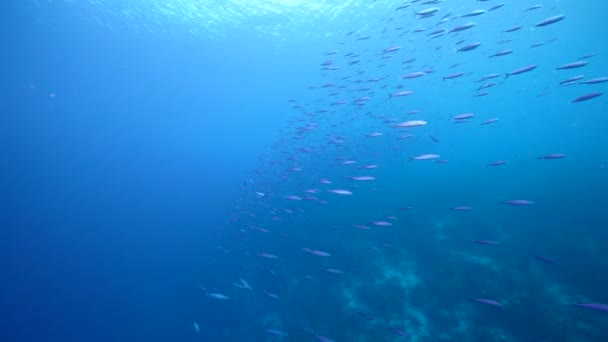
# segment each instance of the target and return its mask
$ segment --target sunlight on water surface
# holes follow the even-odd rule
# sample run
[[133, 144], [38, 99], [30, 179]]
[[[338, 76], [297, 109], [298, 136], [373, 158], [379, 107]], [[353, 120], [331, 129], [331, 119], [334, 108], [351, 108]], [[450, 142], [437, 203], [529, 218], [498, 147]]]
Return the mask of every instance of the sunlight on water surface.
[[[311, 36], [324, 36], [336, 34], [331, 28], [342, 27], [346, 23], [355, 21], [367, 26], [365, 18], [369, 18], [370, 12], [395, 7], [390, 1], [334, 0], [173, 0], [133, 0], [129, 1], [115, 0], [64, 0], [63, 3], [73, 6], [90, 19], [113, 29], [130, 29], [140, 32], [163, 32], [171, 34], [179, 34], [185, 30], [193, 34], [204, 33], [211, 33], [215, 36], [224, 36], [229, 34], [232, 29], [246, 28], [265, 35], [281, 36], [286, 33], [295, 33]], [[57, 1], [49, 1], [35, 0], [34, 3], [40, 6], [57, 5]]]

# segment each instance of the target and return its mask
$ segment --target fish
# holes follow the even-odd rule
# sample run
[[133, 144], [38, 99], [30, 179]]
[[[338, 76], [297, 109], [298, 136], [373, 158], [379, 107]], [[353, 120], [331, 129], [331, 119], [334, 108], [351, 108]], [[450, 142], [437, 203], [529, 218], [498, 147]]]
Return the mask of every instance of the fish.
[[559, 15], [556, 15], [545, 19], [539, 22], [534, 25], [536, 27], [543, 27], [551, 24], [556, 23], [564, 19], [565, 17], [564, 13]]
[[468, 44], [464, 46], [460, 47], [462, 48], [457, 49], [457, 52], [464, 52], [473, 50], [479, 47], [481, 44], [480, 42], [476, 42], [474, 43]]
[[559, 262], [556, 261], [552, 259], [536, 254], [532, 253], [533, 252], [528, 252], [529, 255], [535, 258], [551, 264], [559, 265]]
[[476, 244], [485, 245], [496, 245], [500, 244], [500, 242], [495, 240], [482, 240], [470, 239], [469, 241], [472, 243]]
[[559, 66], [554, 69], [559, 70], [565, 70], [583, 67], [584, 66], [588, 64], [588, 62], [586, 61], [577, 61], [575, 62], [569, 63]]
[[460, 18], [471, 17], [481, 15], [486, 13], [488, 11], [481, 9], [477, 10], [475, 10], [466, 14], [460, 16]]
[[239, 279], [239, 283], [233, 283], [233, 285], [239, 288], [243, 289], [252, 290], [252, 288], [248, 282], [241, 278]]
[[341, 274], [345, 273], [341, 270], [333, 268], [329, 268], [325, 269], [326, 272], [336, 274]]
[[504, 56], [511, 54], [514, 51], [510, 50], [504, 50], [497, 52], [489, 56], [489, 58]]
[[608, 304], [596, 303], [573, 303], [572, 305], [598, 311], [608, 312]]
[[459, 73], [455, 73], [451, 74], [448, 75], [443, 77], [443, 80], [449, 79], [453, 79], [458, 78], [464, 75], [464, 73], [460, 72]]
[[222, 300], [226, 300], [230, 299], [230, 297], [226, 295], [219, 293], [206, 293], [206, 296], [213, 298]]
[[477, 90], [478, 91], [492, 87], [496, 85], [496, 83], [490, 82], [489, 83], [485, 83], [479, 86]]
[[595, 56], [597, 54], [593, 53], [589, 53], [591, 54], [586, 54], [578, 58], [581, 60], [587, 59]]
[[522, 67], [518, 68], [506, 74], [505, 78], [508, 78], [508, 76], [515, 75], [517, 75], [531, 71], [537, 68], [537, 65], [531, 64], [533, 65], [529, 65]]
[[500, 77], [501, 74], [497, 73], [491, 73], [493, 74], [488, 74], [480, 78], [475, 82], [482, 82], [491, 79], [495, 78]]
[[269, 259], [275, 259], [279, 257], [276, 255], [263, 252], [259, 252], [255, 254], [259, 257], [261, 257]]
[[400, 91], [388, 94], [389, 98], [389, 99], [393, 97], [400, 97], [412, 95], [415, 92], [408, 90], [404, 90], [406, 91]]
[[472, 207], [468, 206], [458, 206], [450, 208], [450, 210], [457, 211], [468, 211], [472, 210]]
[[356, 181], [371, 181], [375, 180], [375, 177], [371, 176], [355, 176], [351, 177], [347, 177], [350, 179]]
[[556, 159], [561, 159], [566, 157], [566, 155], [562, 153], [558, 153], [554, 154], [551, 154], [540, 156], [535, 159], [539, 160], [543, 159], [547, 160]]
[[399, 50], [402, 47], [398, 46], [391, 46], [393, 47], [388, 47], [383, 50], [384, 53], [394, 52]]
[[434, 8], [430, 8], [426, 9], [416, 12], [416, 15], [423, 17], [425, 17], [433, 15], [441, 9], [437, 7], [432, 7]]
[[505, 305], [495, 300], [483, 298], [469, 297], [471, 299], [477, 302], [488, 305], [493, 306], [500, 307], [504, 307]]
[[335, 194], [344, 195], [352, 195], [353, 193], [351, 191], [339, 189], [331, 189], [333, 190], [328, 190], [328, 192], [331, 192]]
[[579, 83], [582, 84], [597, 84], [604, 83], [608, 82], [608, 77], [598, 77], [600, 78], [596, 78], [588, 80]]
[[544, 6], [540, 4], [536, 4], [538, 5], [534, 5], [529, 7], [524, 10], [526, 11], [530, 11], [542, 8]]
[[518, 26], [514, 26], [503, 30], [502, 32], [507, 33], [509, 33], [520, 30], [523, 27], [520, 25], [516, 25]]
[[507, 164], [509, 162], [500, 160], [498, 161], [491, 162], [487, 164], [485, 165], [487, 166], [499, 166]]
[[479, 125], [487, 125], [498, 122], [500, 120], [497, 118], [494, 118], [486, 120]]
[[425, 75], [425, 73], [421, 71], [417, 71], [419, 72], [414, 72], [401, 76], [401, 78], [411, 79], [420, 77]]
[[467, 120], [472, 118], [476, 115], [472, 113], [466, 113], [464, 114], [463, 114], [452, 116], [452, 120], [453, 119], [457, 121]]
[[530, 200], [505, 200], [507, 201], [502, 201], [501, 203], [510, 205], [515, 206], [527, 206], [535, 204], [535, 202]]
[[461, 25], [457, 26], [449, 30], [448, 33], [452, 33], [459, 32], [470, 29], [476, 26], [476, 24], [471, 22]]
[[410, 156], [410, 160], [429, 160], [436, 159], [440, 158], [440, 155], [436, 154], [421, 154], [423, 155], [414, 156]]
[[200, 329], [199, 324], [195, 321], [193, 321], [193, 323], [194, 329], [196, 333], [200, 333]]
[[318, 250], [311, 250], [309, 253], [316, 256], [327, 257], [331, 256], [331, 254], [327, 252]]
[[560, 81], [560, 85], [569, 85], [575, 83], [575, 82], [580, 80], [584, 78], [584, 75], [577, 75], [564, 80]]
[[318, 340], [322, 342], [335, 342], [334, 340], [325, 336], [320, 335], [316, 335], [315, 333], [314, 337]]
[[537, 94], [537, 97], [542, 97], [547, 95], [550, 94], [550, 91], [547, 89], [541, 92], [542, 93]]
[[427, 34], [429, 36], [436, 36], [443, 35], [448, 31], [445, 29], [440, 29], [433, 31]]
[[279, 336], [287, 337], [288, 335], [289, 334], [281, 330], [275, 329], [265, 329], [265, 333], [266, 331], [267, 333]]
[[392, 223], [384, 221], [373, 221], [368, 224], [370, 224], [375, 226], [379, 226], [383, 227], [392, 226]]
[[352, 226], [359, 229], [367, 230], [371, 229], [369, 227], [365, 225], [356, 224]]
[[394, 127], [404, 128], [408, 128], [417, 127], [423, 126], [427, 124], [427, 121], [423, 120], [410, 120], [408, 121], [407, 121], [394, 125]]
[[488, 12], [493, 11], [494, 11], [503, 7], [504, 7], [505, 4], [503, 3], [496, 5], [488, 9]]
[[263, 292], [267, 295], [267, 297], [275, 299], [280, 299], [280, 296], [274, 293], [268, 292], [264, 290]]
[[578, 97], [572, 100], [571, 103], [576, 103], [586, 101], [600, 96], [604, 94], [603, 92], [592, 92]]

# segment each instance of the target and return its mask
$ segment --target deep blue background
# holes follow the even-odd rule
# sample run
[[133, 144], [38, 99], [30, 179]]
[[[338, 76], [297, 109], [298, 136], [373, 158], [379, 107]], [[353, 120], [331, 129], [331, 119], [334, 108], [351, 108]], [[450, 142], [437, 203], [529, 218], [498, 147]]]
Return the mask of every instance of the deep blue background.
[[[41, 10], [17, 1], [1, 3], [0, 26], [2, 34], [0, 96], [0, 223], [3, 232], [0, 245], [3, 274], [0, 295], [4, 329], [0, 329], [0, 341], [43, 341], [174, 340], [192, 332], [191, 300], [198, 292], [196, 280], [201, 264], [217, 244], [211, 230], [226, 219], [227, 210], [259, 153], [270, 143], [286, 120], [276, 113], [285, 109], [285, 102], [270, 99], [286, 99], [292, 86], [288, 71], [295, 65], [284, 61], [307, 52], [287, 44], [280, 51], [268, 41], [251, 42], [246, 35], [237, 44], [186, 34], [176, 37], [111, 30], [84, 20], [78, 8], [59, 3]], [[242, 64], [246, 53], [248, 64]]]

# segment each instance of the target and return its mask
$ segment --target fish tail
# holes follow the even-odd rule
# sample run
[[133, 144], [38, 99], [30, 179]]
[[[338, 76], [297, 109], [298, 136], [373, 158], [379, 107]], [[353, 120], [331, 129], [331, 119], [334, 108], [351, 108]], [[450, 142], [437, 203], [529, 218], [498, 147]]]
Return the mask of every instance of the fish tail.
[[391, 97], [392, 99], [392, 94], [389, 93], [388, 96], [390, 101]]
[[506, 73], [505, 77], [505, 81], [510, 75], [509, 73]]

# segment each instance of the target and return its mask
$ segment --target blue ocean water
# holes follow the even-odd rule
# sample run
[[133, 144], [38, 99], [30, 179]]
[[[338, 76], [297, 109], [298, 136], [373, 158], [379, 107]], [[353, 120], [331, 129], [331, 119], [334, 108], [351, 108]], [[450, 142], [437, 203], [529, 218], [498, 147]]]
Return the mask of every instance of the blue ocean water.
[[[494, 0], [394, 1], [250, 0], [244, 1], [158, 0], [11, 0], [0, 3], [1, 62], [0, 97], [0, 223], [5, 233], [0, 243], [3, 277], [0, 287], [4, 341], [608, 341], [608, 261], [608, 199], [608, 140], [605, 136], [608, 82], [607, 45], [602, 25], [608, 5], [603, 1], [504, 1]], [[540, 21], [563, 14], [563, 19], [544, 26]], [[599, 96], [583, 101], [572, 101], [589, 93]], [[519, 74], [516, 69], [535, 65], [533, 70]], [[468, 119], [453, 119], [465, 113], [475, 114]], [[449, 32], [469, 22], [471, 28]], [[581, 60], [583, 65], [558, 68]], [[459, 51], [472, 42], [482, 45]]]

